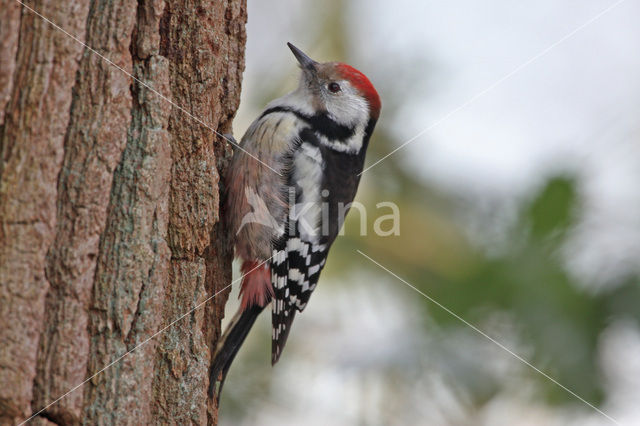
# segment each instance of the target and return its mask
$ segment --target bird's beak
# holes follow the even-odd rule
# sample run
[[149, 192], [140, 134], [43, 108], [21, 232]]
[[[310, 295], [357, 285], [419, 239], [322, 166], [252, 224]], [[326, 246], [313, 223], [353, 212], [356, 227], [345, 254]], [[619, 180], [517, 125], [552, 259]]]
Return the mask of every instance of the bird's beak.
[[317, 70], [316, 66], [319, 64], [291, 43], [286, 43], [291, 50], [298, 61], [302, 69], [308, 71], [315, 73]]

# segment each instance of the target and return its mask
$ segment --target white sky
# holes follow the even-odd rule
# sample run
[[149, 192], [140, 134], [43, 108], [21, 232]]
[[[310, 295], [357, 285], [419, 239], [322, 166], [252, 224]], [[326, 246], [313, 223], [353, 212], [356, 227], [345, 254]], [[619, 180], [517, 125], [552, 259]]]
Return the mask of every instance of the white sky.
[[[640, 2], [628, 0], [621, 3], [466, 107], [460, 110], [408, 147], [405, 158], [412, 158], [426, 176], [458, 189], [477, 186], [483, 189], [508, 190], [531, 184], [545, 170], [557, 167], [583, 165], [594, 167], [599, 157], [634, 141], [637, 148], [640, 138], [640, 126], [637, 120], [640, 109], [640, 28], [637, 18], [640, 14]], [[425, 77], [431, 73], [430, 88], [414, 95], [402, 113], [403, 123], [393, 123], [405, 141], [458, 107], [596, 16], [614, 2], [601, 0], [516, 2], [505, 0], [480, 1], [468, 1], [398, 1], [391, 9], [388, 2], [366, 2], [370, 20], [366, 17], [355, 22], [377, 29], [357, 31], [376, 49], [367, 48], [364, 55], [398, 59], [397, 74], [414, 62], [413, 56], [424, 56], [434, 63], [433, 70], [425, 69]], [[615, 126], [624, 126], [629, 132], [607, 142], [601, 139]], [[622, 152], [617, 161], [638, 166], [638, 161]]]

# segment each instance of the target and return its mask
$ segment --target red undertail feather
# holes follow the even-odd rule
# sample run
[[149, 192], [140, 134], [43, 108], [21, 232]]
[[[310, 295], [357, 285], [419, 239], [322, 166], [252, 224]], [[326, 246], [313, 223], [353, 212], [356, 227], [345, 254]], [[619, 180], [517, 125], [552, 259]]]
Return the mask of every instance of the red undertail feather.
[[264, 307], [270, 302], [273, 297], [273, 288], [271, 282], [271, 275], [268, 263], [255, 261], [244, 261], [241, 268], [241, 271], [244, 277], [241, 284], [241, 298], [242, 296], [241, 308], [243, 311], [254, 305]]
[[381, 107], [381, 103], [379, 95], [371, 82], [362, 72], [347, 64], [342, 63], [338, 63], [337, 68], [345, 79], [349, 80], [353, 86], [355, 86], [369, 102], [371, 117], [377, 119], [379, 115]]

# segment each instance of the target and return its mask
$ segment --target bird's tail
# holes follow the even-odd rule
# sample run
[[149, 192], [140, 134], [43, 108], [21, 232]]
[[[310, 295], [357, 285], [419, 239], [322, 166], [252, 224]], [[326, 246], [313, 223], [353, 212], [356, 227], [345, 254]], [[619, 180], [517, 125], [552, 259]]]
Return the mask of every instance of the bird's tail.
[[239, 309], [231, 321], [227, 329], [219, 341], [215, 356], [210, 371], [209, 395], [212, 399], [215, 393], [218, 402], [220, 397], [221, 391], [228, 371], [237, 353], [248, 334], [256, 319], [265, 307], [254, 305], [245, 310]]
[[231, 321], [218, 343], [210, 371], [209, 396], [213, 397], [215, 393], [217, 400], [219, 400], [223, 384], [229, 369], [237, 353], [242, 345], [257, 317], [271, 300], [273, 292], [271, 285], [269, 267], [260, 262], [244, 261], [242, 267], [242, 271], [244, 275], [241, 286], [242, 305]]

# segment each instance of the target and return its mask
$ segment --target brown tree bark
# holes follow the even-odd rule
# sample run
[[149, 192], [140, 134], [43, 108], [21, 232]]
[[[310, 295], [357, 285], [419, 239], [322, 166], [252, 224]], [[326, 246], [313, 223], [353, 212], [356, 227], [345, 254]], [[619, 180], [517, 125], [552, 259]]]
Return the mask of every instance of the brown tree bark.
[[232, 148], [212, 130], [228, 133], [238, 104], [244, 60], [246, 0], [78, 0], [61, 2], [53, 0], [0, 0], [0, 253], [0, 424], [19, 423], [46, 406], [32, 423], [95, 424], [217, 423], [217, 408], [207, 397], [209, 360], [217, 339], [228, 289], [194, 309], [231, 283], [231, 254], [219, 210], [221, 179]]

